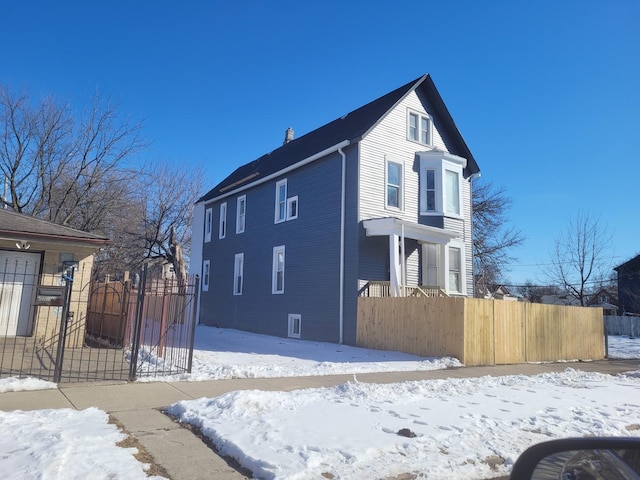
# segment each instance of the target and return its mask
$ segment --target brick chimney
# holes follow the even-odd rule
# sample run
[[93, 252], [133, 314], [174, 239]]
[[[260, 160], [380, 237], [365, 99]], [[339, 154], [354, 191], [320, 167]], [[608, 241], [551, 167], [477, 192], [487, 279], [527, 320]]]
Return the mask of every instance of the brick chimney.
[[283, 142], [283, 146], [284, 145], [288, 143], [294, 139], [294, 131], [290, 126], [285, 132], [285, 137]]

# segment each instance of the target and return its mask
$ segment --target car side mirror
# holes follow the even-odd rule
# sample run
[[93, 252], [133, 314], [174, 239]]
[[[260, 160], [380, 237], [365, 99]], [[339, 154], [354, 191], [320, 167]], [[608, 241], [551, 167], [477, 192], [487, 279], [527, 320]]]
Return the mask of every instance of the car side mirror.
[[562, 480], [640, 480], [640, 438], [624, 437], [588, 437], [555, 440], [538, 444], [529, 448], [518, 458], [511, 472], [510, 478], [520, 480], [545, 480], [549, 479]]

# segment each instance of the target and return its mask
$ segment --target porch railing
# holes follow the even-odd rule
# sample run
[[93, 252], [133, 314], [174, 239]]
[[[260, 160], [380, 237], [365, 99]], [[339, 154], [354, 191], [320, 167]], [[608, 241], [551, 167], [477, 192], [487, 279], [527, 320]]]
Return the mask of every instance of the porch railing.
[[[400, 296], [411, 297], [449, 297], [440, 287], [434, 286], [400, 286]], [[390, 281], [369, 281], [358, 291], [358, 296], [363, 297], [391, 297], [391, 290]]]

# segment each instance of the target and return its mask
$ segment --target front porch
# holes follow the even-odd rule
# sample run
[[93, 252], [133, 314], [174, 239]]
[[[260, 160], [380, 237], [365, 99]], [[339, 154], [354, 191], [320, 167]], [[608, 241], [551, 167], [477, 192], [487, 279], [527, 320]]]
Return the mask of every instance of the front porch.
[[[399, 287], [399, 292], [401, 297], [448, 297], [447, 293], [441, 288], [437, 286], [411, 286], [403, 285]], [[391, 297], [392, 290], [390, 281], [369, 281], [358, 292], [358, 297]]]
[[[367, 237], [388, 237], [388, 278], [366, 278], [362, 281], [369, 281], [364, 285], [360, 284], [359, 296], [396, 297], [419, 296], [427, 297], [444, 296], [467, 296], [466, 276], [465, 245], [457, 232], [441, 228], [410, 222], [392, 217], [366, 220], [362, 222]], [[379, 243], [378, 252], [385, 248]], [[407, 243], [411, 248], [407, 252]]]

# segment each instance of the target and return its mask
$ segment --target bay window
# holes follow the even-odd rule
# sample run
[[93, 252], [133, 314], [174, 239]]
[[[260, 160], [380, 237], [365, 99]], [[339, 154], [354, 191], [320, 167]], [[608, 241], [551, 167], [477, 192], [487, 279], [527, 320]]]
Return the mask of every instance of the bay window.
[[442, 151], [418, 152], [420, 160], [420, 191], [419, 198], [421, 215], [440, 215], [461, 218], [463, 214], [462, 209], [462, 192], [463, 170], [466, 166], [466, 159]]

